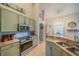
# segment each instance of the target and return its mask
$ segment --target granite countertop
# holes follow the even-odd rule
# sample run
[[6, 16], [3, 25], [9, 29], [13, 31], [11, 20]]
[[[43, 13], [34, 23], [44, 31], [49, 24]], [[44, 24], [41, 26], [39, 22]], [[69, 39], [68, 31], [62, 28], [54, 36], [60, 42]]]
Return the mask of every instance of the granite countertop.
[[0, 48], [7, 45], [17, 42], [19, 42], [19, 40], [17, 39], [15, 39], [10, 41], [4, 42], [0, 42]]
[[58, 46], [60, 48], [67, 53], [72, 56], [77, 56], [75, 54], [69, 51], [64, 47], [60, 46], [62, 45], [57, 44], [57, 42], [64, 42], [60, 39], [58, 39], [54, 38], [56, 39], [49, 38], [45, 40], [49, 41], [47, 42], [51, 42]]

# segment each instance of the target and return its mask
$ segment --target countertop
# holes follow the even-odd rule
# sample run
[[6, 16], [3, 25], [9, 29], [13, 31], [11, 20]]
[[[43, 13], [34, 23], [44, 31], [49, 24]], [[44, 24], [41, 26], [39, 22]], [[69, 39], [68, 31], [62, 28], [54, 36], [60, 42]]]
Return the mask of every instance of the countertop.
[[47, 38], [46, 41], [51, 42], [58, 46], [60, 48], [67, 53], [72, 56], [77, 56], [75, 54], [69, 51], [65, 48], [58, 44], [56, 43], [59, 42], [63, 42], [63, 41], [59, 39]]
[[13, 39], [13, 40], [5, 42], [0, 42], [0, 48], [7, 45], [17, 42], [19, 42], [19, 40], [17, 39]]

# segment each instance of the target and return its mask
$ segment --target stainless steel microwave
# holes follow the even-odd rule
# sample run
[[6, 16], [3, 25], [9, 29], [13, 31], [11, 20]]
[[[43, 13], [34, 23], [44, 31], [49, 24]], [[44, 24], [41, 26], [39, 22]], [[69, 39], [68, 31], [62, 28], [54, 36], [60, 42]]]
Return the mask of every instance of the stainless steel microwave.
[[19, 31], [30, 31], [30, 26], [26, 25], [19, 25]]

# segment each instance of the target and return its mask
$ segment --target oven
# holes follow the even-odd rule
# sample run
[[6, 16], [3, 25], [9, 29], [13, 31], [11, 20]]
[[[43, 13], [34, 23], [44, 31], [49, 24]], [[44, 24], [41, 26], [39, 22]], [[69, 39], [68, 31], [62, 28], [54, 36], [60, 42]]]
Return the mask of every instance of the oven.
[[30, 39], [30, 35], [29, 31], [25, 31], [27, 32], [19, 32], [14, 35], [14, 39], [16, 39], [20, 40], [20, 49], [21, 53], [31, 47], [32, 47], [33, 43], [34, 42]]

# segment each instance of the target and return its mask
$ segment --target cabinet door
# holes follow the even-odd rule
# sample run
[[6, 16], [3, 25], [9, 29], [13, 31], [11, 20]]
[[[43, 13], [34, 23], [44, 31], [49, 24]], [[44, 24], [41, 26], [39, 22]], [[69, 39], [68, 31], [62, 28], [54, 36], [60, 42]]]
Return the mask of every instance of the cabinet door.
[[70, 56], [68, 53], [62, 50], [62, 56]]
[[36, 28], [36, 23], [34, 19], [33, 21], [33, 28], [34, 32]]
[[25, 17], [21, 15], [19, 15], [19, 24], [24, 24], [25, 22]]
[[46, 42], [46, 55], [49, 56], [53, 56], [53, 55], [54, 49], [53, 51], [54, 47], [54, 44], [50, 42]]
[[55, 45], [54, 47], [53, 56], [61, 56], [61, 49], [57, 46]]
[[2, 9], [2, 13], [1, 24], [1, 31], [4, 32], [13, 31], [17, 31], [18, 19], [18, 15], [17, 14], [12, 12], [5, 9]]
[[32, 36], [33, 44], [33, 46], [36, 46], [37, 45], [37, 41], [36, 36]]
[[17, 43], [13, 43], [15, 44], [11, 44], [1, 48], [1, 56], [19, 56], [20, 55], [19, 44]]
[[29, 24], [29, 18], [26, 17], [25, 20], [27, 21], [25, 21], [28, 26]]
[[33, 31], [32, 26], [32, 19], [29, 19], [29, 22], [30, 30]]
[[35, 20], [31, 19], [30, 20], [31, 31], [35, 31]]

